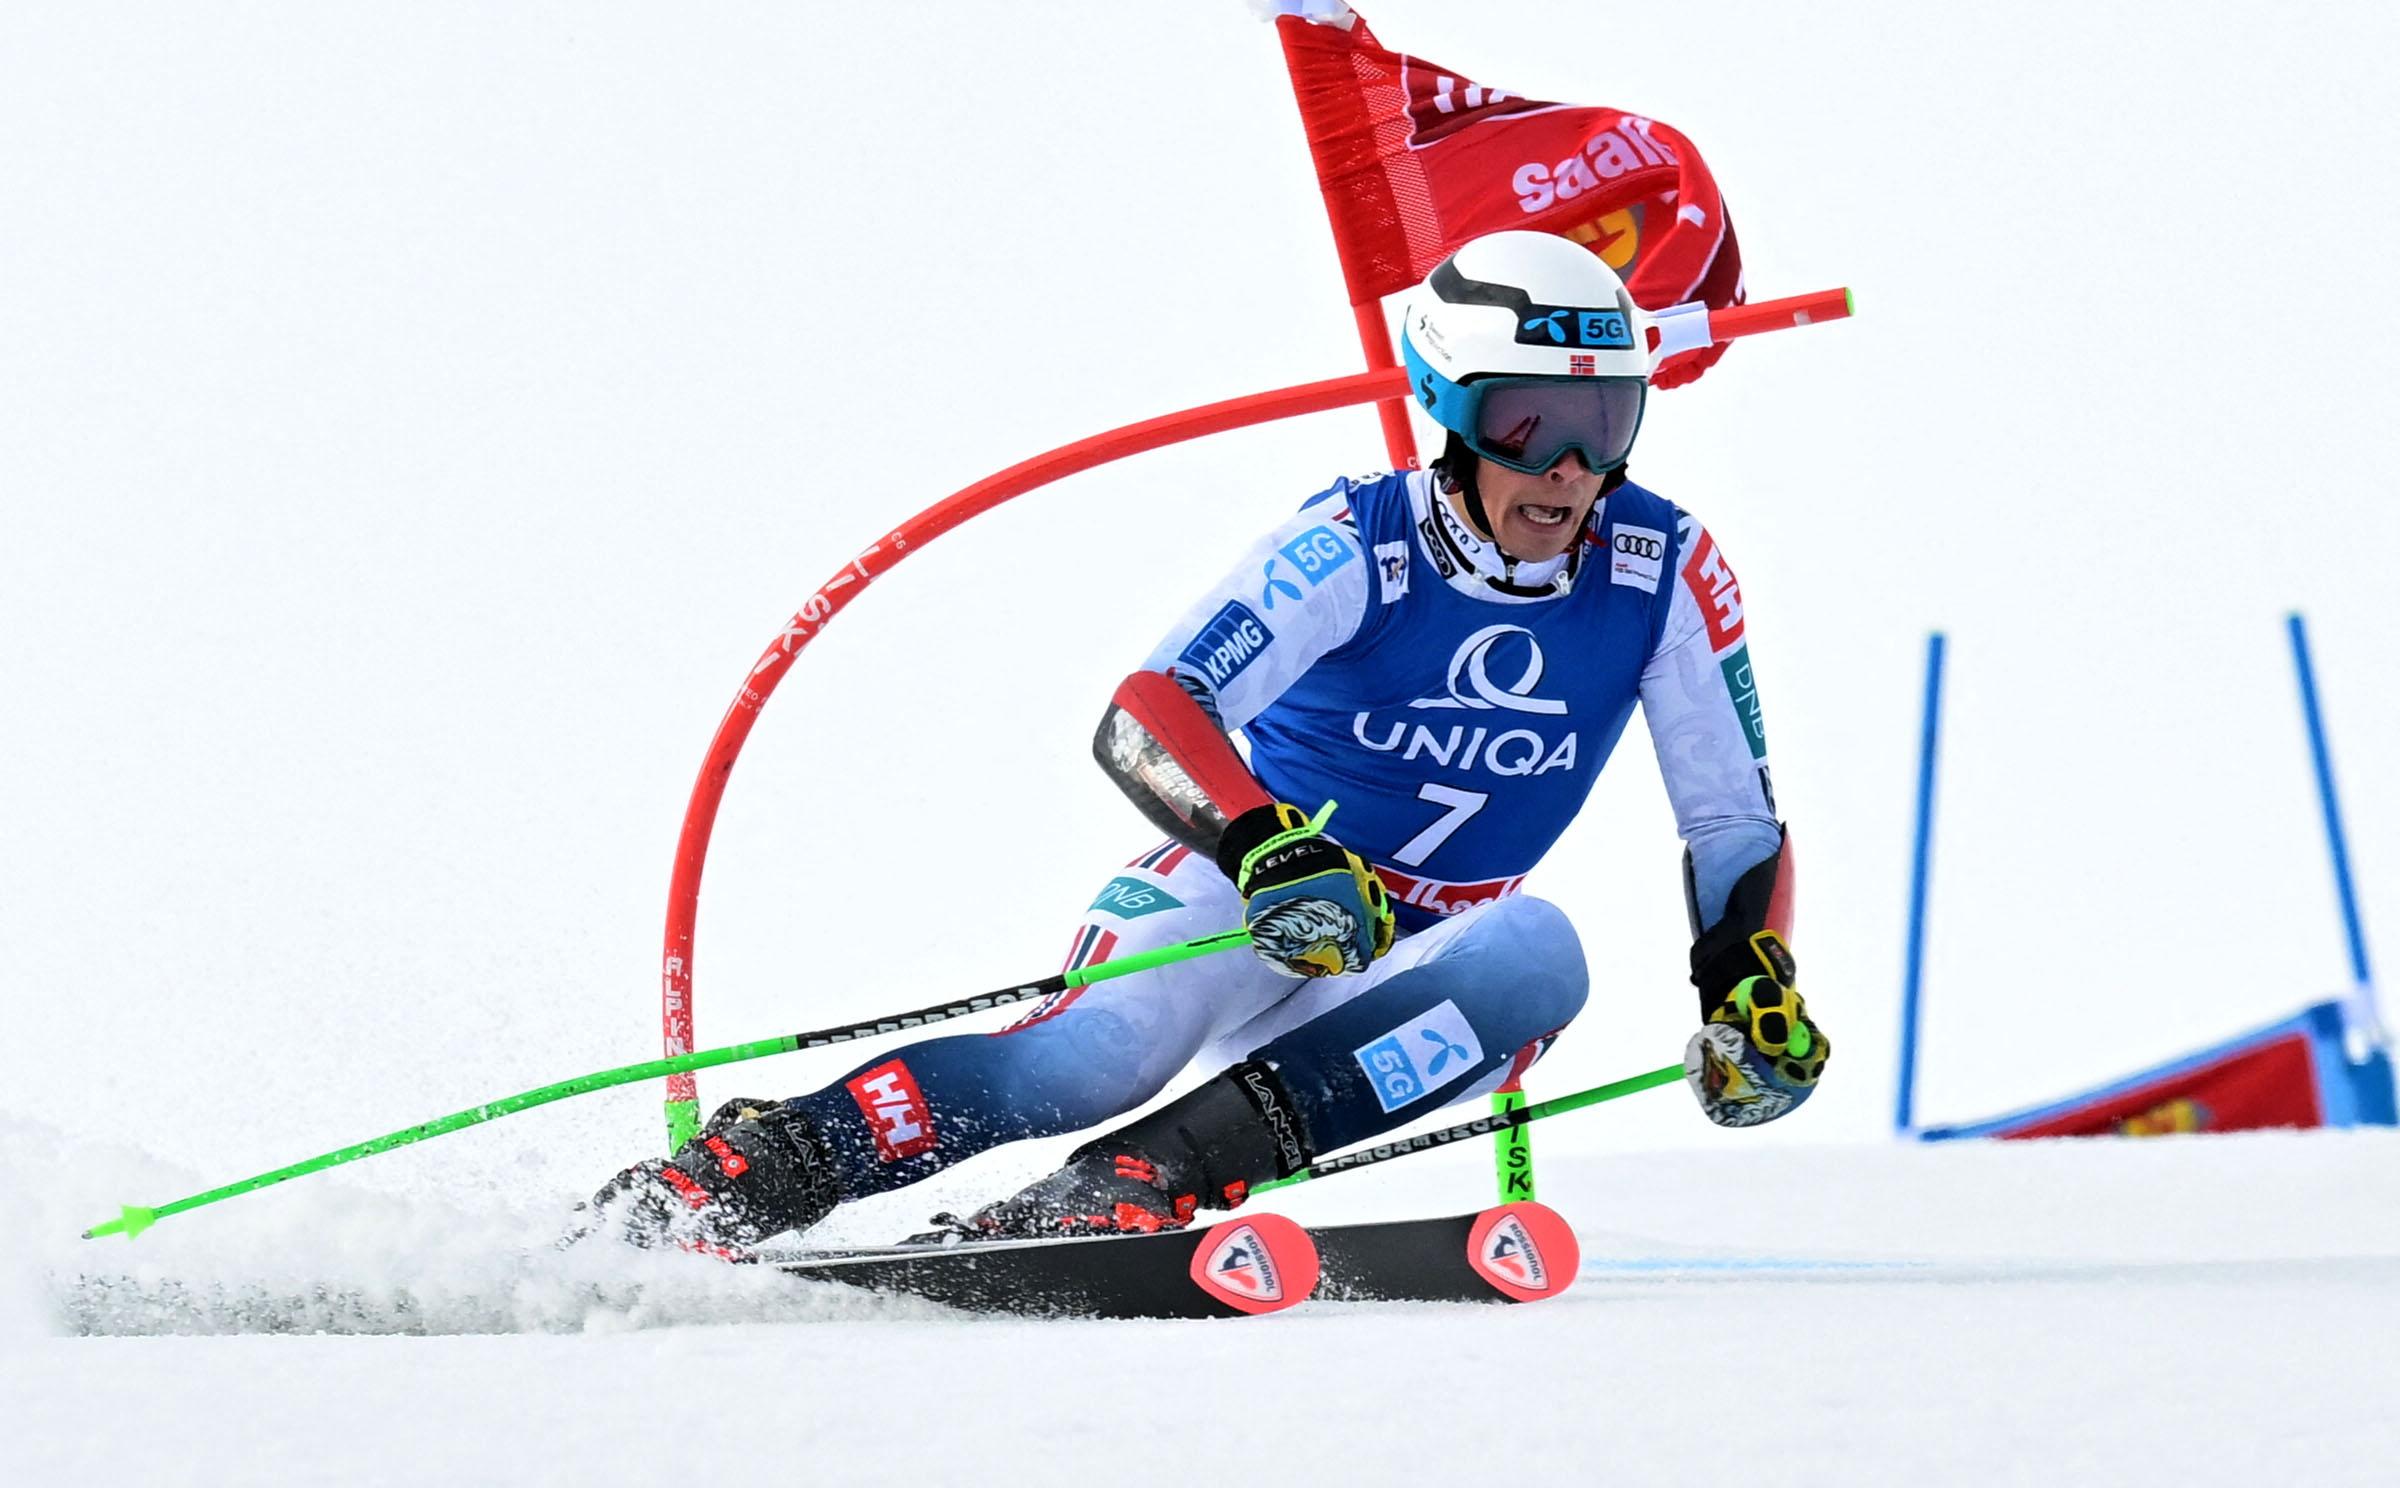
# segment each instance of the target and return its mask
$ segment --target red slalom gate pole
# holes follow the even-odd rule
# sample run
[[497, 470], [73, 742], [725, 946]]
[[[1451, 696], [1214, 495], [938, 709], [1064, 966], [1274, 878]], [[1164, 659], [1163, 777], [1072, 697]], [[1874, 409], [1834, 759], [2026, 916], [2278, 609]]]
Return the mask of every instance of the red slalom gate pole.
[[[1407, 412], [1410, 399], [1404, 380], [1399, 386], [1397, 396], [1378, 402], [1376, 409], [1392, 470], [1412, 470], [1418, 468], [1417, 451]], [[1379, 301], [1353, 306], [1361, 347], [1370, 370], [1397, 368], [1398, 364]]]
[[1854, 312], [1854, 298], [1846, 287], [1709, 311], [1708, 323], [1712, 341], [1724, 341], [1751, 334], [1797, 327], [1851, 316]]
[[[713, 825], [734, 764], [768, 698], [801, 651], [862, 591], [908, 556], [948, 530], [1014, 497], [1072, 474], [1159, 447], [1228, 430], [1368, 402], [1407, 398], [1406, 375], [1394, 366], [1226, 400], [1121, 427], [1050, 451], [978, 481], [923, 511], [853, 557], [805, 602], [758, 659], [716, 730], [693, 788], [678, 843], [671, 882], [661, 967], [662, 1019], [665, 1057], [676, 1058], [694, 1051], [693, 962], [699, 889]], [[669, 1076], [666, 1109], [670, 1148], [678, 1147], [698, 1129], [698, 1095], [693, 1073]]]

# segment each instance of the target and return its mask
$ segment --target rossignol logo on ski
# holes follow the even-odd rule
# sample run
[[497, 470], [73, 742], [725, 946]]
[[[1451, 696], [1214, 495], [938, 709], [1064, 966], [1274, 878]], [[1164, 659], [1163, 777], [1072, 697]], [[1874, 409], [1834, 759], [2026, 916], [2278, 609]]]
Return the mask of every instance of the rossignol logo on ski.
[[911, 1072], [903, 1061], [895, 1059], [851, 1078], [845, 1087], [856, 1101], [874, 1139], [880, 1161], [890, 1163], [931, 1150], [937, 1143], [929, 1109]]
[[1299, 1304], [1313, 1292], [1320, 1277], [1316, 1247], [1305, 1229], [1282, 1215], [1260, 1214], [1246, 1219], [1223, 1221], [1196, 1238], [1188, 1266], [1189, 1279], [1212, 1299], [1238, 1312], [1252, 1314], [1276, 1311]]
[[1481, 1213], [1470, 1230], [1464, 1258], [1477, 1275], [1504, 1297], [1519, 1302], [1536, 1301], [1559, 1294], [1572, 1285], [1581, 1266], [1580, 1248], [1571, 1229], [1556, 1212], [1535, 1201], [1517, 1201]]
[[1493, 1227], [1478, 1249], [1481, 1269], [1521, 1286], [1536, 1290], [1547, 1290], [1547, 1273], [1538, 1247], [1520, 1219], [1512, 1214]]
[[1266, 1245], [1251, 1226], [1242, 1223], [1233, 1233], [1218, 1241], [1209, 1254], [1204, 1267], [1218, 1287], [1234, 1290], [1249, 1300], [1270, 1302], [1280, 1300], [1282, 1288], [1278, 1272]]

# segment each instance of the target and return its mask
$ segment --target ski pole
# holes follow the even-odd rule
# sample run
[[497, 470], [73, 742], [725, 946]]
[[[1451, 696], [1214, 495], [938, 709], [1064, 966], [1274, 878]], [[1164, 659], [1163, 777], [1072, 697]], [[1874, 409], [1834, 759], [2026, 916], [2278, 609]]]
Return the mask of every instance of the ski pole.
[[82, 1232], [85, 1240], [119, 1232], [133, 1238], [162, 1218], [537, 1106], [617, 1085], [908, 1030], [1248, 944], [1247, 928], [1223, 932], [1051, 976], [1042, 980], [887, 1017], [733, 1045], [596, 1072], [482, 1104], [227, 1185], [153, 1207], [124, 1205], [119, 1216]]
[[1356, 1169], [1528, 1123], [1673, 1082], [1683, 1077], [1684, 1067], [1680, 1062], [1652, 1071], [1532, 1105], [1494, 1113], [1458, 1125], [1404, 1138], [1315, 1164], [1289, 1176], [1253, 1185], [1249, 1191], [1253, 1195]]

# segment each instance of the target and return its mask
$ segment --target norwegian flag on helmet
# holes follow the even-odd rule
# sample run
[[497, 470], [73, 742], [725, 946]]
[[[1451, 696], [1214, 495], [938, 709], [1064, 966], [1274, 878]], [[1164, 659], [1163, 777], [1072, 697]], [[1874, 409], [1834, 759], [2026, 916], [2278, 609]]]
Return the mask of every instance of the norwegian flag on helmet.
[[[1619, 272], [1637, 303], [1652, 310], [1699, 300], [1718, 310], [1744, 300], [1739, 248], [1714, 179], [1691, 141], [1664, 124], [1612, 108], [1543, 102], [1482, 84], [1431, 61], [1390, 51], [1374, 37], [1362, 16], [1331, 0], [1285, 0], [1276, 22], [1353, 305], [1365, 305], [1412, 286], [1468, 239], [1512, 227], [1551, 231], [1583, 243]], [[1668, 388], [1694, 380], [1723, 353], [1722, 343], [1672, 357], [1653, 372], [1653, 384]]]

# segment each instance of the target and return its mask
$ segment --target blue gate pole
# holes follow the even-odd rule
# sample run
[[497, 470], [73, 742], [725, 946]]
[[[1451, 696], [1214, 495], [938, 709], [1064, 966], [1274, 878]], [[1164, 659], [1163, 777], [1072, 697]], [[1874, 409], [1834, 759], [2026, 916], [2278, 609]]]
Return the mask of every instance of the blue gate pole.
[[1894, 1122], [1896, 1132], [1905, 1135], [1912, 1129], [1919, 1026], [1926, 905], [1933, 817], [1945, 636], [1936, 630], [1928, 639], [1905, 974], [1899, 1074]]
[[2351, 964], [2353, 987], [2348, 1003], [2353, 1037], [2362, 1037], [2373, 1047], [2381, 1048], [2386, 1040], [2377, 1005], [2353, 880], [2303, 617], [2297, 611], [2287, 616], [2287, 628], [2293, 652]]

